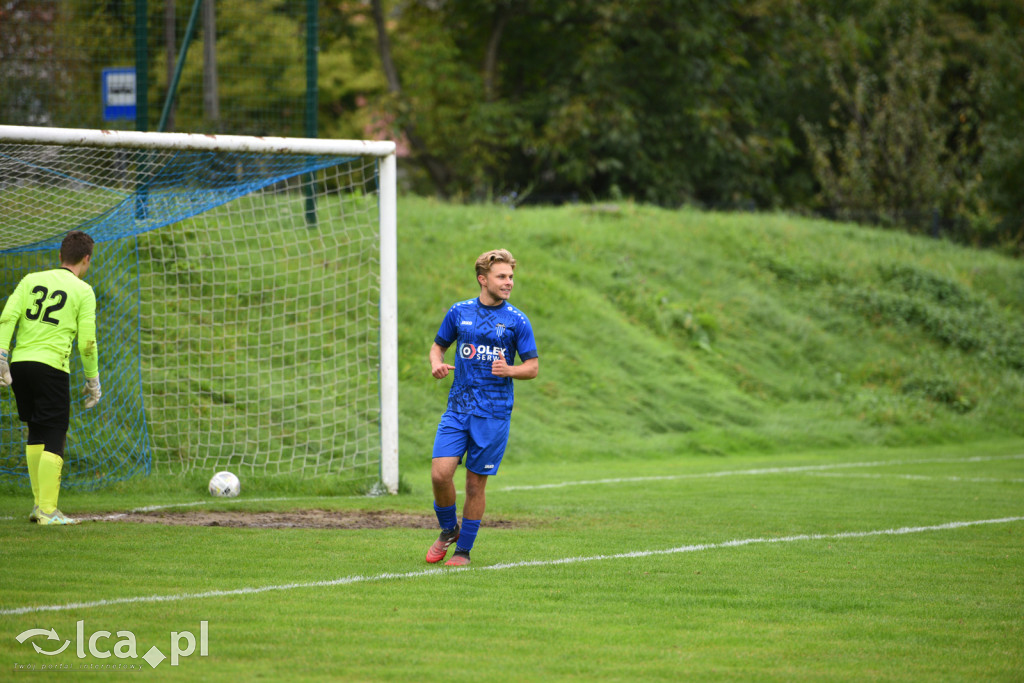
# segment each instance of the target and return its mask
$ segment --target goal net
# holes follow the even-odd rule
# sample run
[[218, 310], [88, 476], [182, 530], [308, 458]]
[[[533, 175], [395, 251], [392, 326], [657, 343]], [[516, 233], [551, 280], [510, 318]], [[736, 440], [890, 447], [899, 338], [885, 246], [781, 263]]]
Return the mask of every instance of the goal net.
[[[64, 486], [94, 488], [140, 474], [232, 471], [239, 474], [335, 477], [397, 491], [397, 360], [395, 248], [395, 167], [393, 143], [119, 132], [0, 126], [0, 307], [28, 271], [59, 267], [60, 240], [72, 228], [88, 232], [97, 244], [87, 279], [97, 298], [97, 330], [103, 398], [93, 410], [82, 409], [80, 393], [84, 380], [77, 349], [71, 353], [72, 417], [65, 454]], [[11, 390], [0, 389], [0, 477], [28, 485], [24, 455], [25, 435]]]

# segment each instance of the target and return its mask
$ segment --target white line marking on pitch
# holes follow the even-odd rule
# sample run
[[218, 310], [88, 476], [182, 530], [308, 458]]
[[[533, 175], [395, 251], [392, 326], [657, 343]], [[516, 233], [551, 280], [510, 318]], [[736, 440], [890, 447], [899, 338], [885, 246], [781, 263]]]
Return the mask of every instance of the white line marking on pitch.
[[957, 529], [979, 525], [1000, 524], [1024, 521], [1024, 516], [954, 522], [935, 525], [855, 532], [843, 532], [831, 534], [807, 534], [770, 538], [751, 538], [715, 543], [688, 545], [659, 550], [636, 551], [625, 553], [515, 562], [484, 566], [446, 569], [434, 568], [402, 573], [385, 573], [367, 576], [357, 575], [322, 581], [261, 586], [236, 589], [165, 595], [141, 596], [54, 605], [45, 605], [0, 609], [0, 615], [16, 615], [41, 612], [54, 612], [85, 609], [125, 604], [167, 602], [253, 594], [309, 588], [329, 587], [379, 581], [425, 577], [458, 571], [489, 571], [533, 567], [541, 567], [630, 558], [640, 558], [739, 547], [750, 545], [822, 540], [843, 540], [888, 535], [900, 535]]
[[499, 487], [496, 491], [519, 491], [561, 488], [572, 486], [679, 480], [684, 479], [711, 478], [731, 476], [777, 474], [801, 473], [839, 469], [922, 464], [953, 463], [967, 463], [1000, 460], [1013, 460], [1024, 459], [1024, 454], [1005, 456], [975, 456], [968, 458], [948, 458], [840, 463], [817, 465], [730, 470], [672, 475], [615, 478], [564, 482], [534, 485], [518, 485]]
[[[1024, 454], [1003, 456], [975, 456], [968, 458], [948, 458], [840, 463], [817, 465], [730, 470], [672, 475], [633, 477], [561, 482], [549, 484], [504, 486], [493, 490], [501, 492], [539, 490], [584, 485], [593, 485], [676, 480], [733, 476], [821, 472], [836, 469], [861, 468], [885, 466], [944, 463], [965, 463], [1002, 460], [1015, 460], [1024, 459]], [[132, 509], [127, 512], [93, 519], [97, 521], [115, 520], [129, 514], [175, 508], [199, 506], [229, 502], [226, 498], [149, 506]], [[234, 503], [273, 502], [337, 498], [329, 496], [307, 496], [305, 497], [247, 498], [230, 499]], [[14, 516], [0, 516], [0, 520], [11, 520], [19, 518]], [[346, 496], [346, 498], [361, 498], [366, 496]], [[1015, 482], [1019, 480], [997, 480]]]
[[911, 480], [932, 480], [977, 483], [1024, 483], [1024, 479], [1007, 479], [988, 477], [937, 476], [893, 473], [846, 473], [824, 472], [808, 472], [808, 476], [836, 478], [868, 478], [872, 479], [893, 478]]
[[[304, 500], [337, 500], [341, 498], [363, 498], [367, 496], [302, 496], [297, 497], [245, 498], [235, 498], [231, 499], [219, 498], [197, 501], [146, 506], [131, 509], [125, 512], [101, 516], [91, 516], [87, 513], [73, 515], [74, 517], [90, 521], [113, 521], [133, 514], [177, 508], [194, 507], [214, 504], [239, 503], [286, 502]], [[21, 518], [13, 516], [1, 516], [0, 520], [11, 520]]]

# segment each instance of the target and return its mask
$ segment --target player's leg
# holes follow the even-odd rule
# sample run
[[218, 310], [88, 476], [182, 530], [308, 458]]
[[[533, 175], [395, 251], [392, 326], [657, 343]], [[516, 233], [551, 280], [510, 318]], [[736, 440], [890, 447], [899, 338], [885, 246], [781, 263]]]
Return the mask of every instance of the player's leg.
[[40, 481], [40, 519], [53, 515], [57, 508], [64, 459], [58, 454], [44, 450], [41, 454], [38, 469]]
[[66, 432], [64, 427], [49, 427], [44, 430], [44, 448], [41, 454], [38, 467], [39, 481], [39, 514], [38, 523], [42, 525], [60, 525], [77, 524], [78, 520], [66, 517], [58, 508], [58, 502], [64, 461], [63, 457]]
[[486, 507], [486, 486], [490, 475], [483, 475], [467, 470], [466, 473], [466, 500], [463, 506], [463, 512], [464, 518], [479, 520], [483, 517]]
[[447, 456], [432, 458], [431, 476], [434, 499], [433, 505], [441, 531], [456, 529], [458, 525], [457, 520], [456, 492], [454, 482], [454, 475], [460, 461], [460, 457]]
[[57, 525], [78, 524], [77, 520], [64, 516], [58, 508], [58, 503], [64, 459], [63, 458], [67, 432], [70, 420], [70, 376], [64, 372], [39, 363], [32, 371], [36, 382], [34, 412], [31, 418], [34, 435], [44, 445], [37, 468], [39, 492], [39, 503], [38, 524], [43, 525]]
[[433, 506], [440, 528], [438, 539], [432, 544], [426, 555], [426, 562], [435, 563], [443, 560], [450, 546], [459, 538], [460, 530], [458, 523], [454, 474], [465, 451], [467, 439], [467, 432], [463, 427], [464, 417], [451, 413], [445, 413], [439, 424], [435, 439], [432, 458], [431, 479], [434, 496]]
[[26, 444], [26, 463], [33, 495], [33, 507], [29, 517], [29, 522], [37, 522], [39, 518], [39, 463], [45, 447], [40, 426], [33, 422], [35, 412], [35, 392], [38, 382], [34, 372], [39, 364], [19, 362], [11, 365], [12, 385], [20, 420], [26, 423], [28, 432]]
[[39, 517], [40, 505], [40, 500], [39, 496], [40, 490], [39, 485], [40, 481], [39, 466], [45, 447], [41, 440], [37, 441], [38, 437], [34, 436], [33, 426], [30, 424], [28, 429], [29, 433], [28, 442], [26, 446], [26, 460], [33, 497], [33, 507], [29, 517], [29, 522], [37, 522]]
[[486, 506], [485, 488], [490, 475], [483, 475], [475, 473], [467, 469], [466, 474], [466, 500], [463, 506], [463, 521], [455, 552], [446, 565], [451, 566], [467, 566], [470, 562], [470, 554], [478, 534]]
[[441, 506], [454, 506], [456, 502], [456, 491], [454, 483], [454, 475], [461, 459], [457, 456], [436, 456], [432, 459], [431, 474], [431, 480], [435, 504]]
[[486, 485], [489, 477], [497, 473], [506, 448], [509, 434], [509, 420], [472, 417], [470, 424], [470, 439], [466, 461], [466, 500], [463, 506], [463, 520], [460, 534], [453, 557], [446, 564], [452, 566], [465, 566], [469, 564], [471, 551], [476, 539], [486, 507]]
[[429, 548], [425, 558], [428, 563], [437, 563], [444, 559], [451, 544], [458, 540], [460, 533], [458, 522], [455, 487], [453, 481], [454, 473], [461, 458], [450, 456], [432, 458], [431, 476], [434, 493], [434, 501], [433, 505], [440, 529], [439, 537]]

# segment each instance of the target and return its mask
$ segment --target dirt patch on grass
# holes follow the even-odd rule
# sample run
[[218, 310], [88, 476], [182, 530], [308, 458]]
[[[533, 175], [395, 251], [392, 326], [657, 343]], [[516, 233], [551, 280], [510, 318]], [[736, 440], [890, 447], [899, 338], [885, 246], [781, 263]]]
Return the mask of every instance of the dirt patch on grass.
[[[84, 521], [123, 522], [174, 525], [246, 528], [368, 529], [379, 529], [395, 527], [421, 529], [438, 529], [435, 515], [410, 513], [392, 510], [340, 510], [309, 509], [303, 510], [250, 512], [244, 511], [176, 511], [164, 510], [122, 513], [74, 515]], [[507, 520], [487, 519], [483, 525], [492, 528], [509, 528], [520, 525]]]

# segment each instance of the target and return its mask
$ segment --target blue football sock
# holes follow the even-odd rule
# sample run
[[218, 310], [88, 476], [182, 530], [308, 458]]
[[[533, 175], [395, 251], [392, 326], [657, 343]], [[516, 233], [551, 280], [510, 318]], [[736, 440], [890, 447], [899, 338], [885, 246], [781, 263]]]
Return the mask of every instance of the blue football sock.
[[442, 530], [454, 529], [458, 525], [456, 505], [444, 507], [439, 507], [434, 501], [434, 509], [440, 526]]
[[464, 518], [463, 521], [459, 539], [456, 545], [456, 550], [461, 550], [468, 553], [472, 548], [480, 527], [481, 520], [469, 520]]

